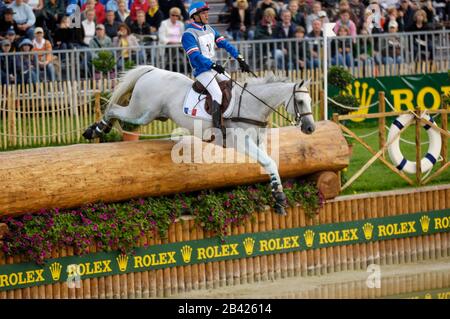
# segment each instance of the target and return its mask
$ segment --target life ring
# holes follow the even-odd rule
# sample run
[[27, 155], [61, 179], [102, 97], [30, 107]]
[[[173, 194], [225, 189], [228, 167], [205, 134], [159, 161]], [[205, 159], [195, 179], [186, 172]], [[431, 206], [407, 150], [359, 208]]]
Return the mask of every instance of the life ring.
[[[416, 162], [408, 161], [402, 154], [400, 150], [400, 137], [397, 133], [404, 127], [411, 124], [405, 125], [414, 118], [414, 114], [405, 114], [399, 116], [392, 124], [388, 135], [388, 139], [387, 143], [389, 143], [397, 136], [388, 148], [390, 158], [398, 170], [411, 174], [416, 174]], [[430, 170], [437, 161], [441, 150], [441, 135], [437, 130], [431, 129], [430, 125], [421, 123], [425, 130], [427, 131], [429, 140], [429, 147], [426, 155], [421, 160], [421, 171], [426, 172]], [[426, 119], [434, 124], [433, 118], [428, 114], [422, 113], [421, 117]]]

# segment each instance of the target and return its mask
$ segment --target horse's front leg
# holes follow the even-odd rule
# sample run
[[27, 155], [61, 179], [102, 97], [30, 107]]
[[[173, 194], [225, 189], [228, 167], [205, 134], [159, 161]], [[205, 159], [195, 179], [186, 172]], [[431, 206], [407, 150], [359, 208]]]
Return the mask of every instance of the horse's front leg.
[[283, 215], [287, 214], [285, 210], [287, 204], [286, 195], [284, 194], [279, 173], [275, 161], [268, 155], [266, 151], [261, 148], [248, 136], [246, 136], [245, 141], [245, 146], [243, 150], [242, 147], [244, 145], [237, 144], [236, 147], [239, 151], [244, 153], [250, 157], [254, 159], [266, 170], [270, 177], [270, 182], [273, 196], [275, 200], [275, 209], [276, 213]]

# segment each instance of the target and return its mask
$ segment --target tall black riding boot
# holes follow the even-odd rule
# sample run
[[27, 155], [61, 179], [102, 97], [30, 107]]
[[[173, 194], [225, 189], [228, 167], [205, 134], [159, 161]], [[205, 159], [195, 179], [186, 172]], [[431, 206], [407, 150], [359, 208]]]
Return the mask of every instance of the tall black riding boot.
[[220, 106], [221, 106], [218, 102], [213, 100], [212, 107], [212, 114], [213, 126], [216, 128], [221, 130], [222, 126], [221, 119], [221, 113]]

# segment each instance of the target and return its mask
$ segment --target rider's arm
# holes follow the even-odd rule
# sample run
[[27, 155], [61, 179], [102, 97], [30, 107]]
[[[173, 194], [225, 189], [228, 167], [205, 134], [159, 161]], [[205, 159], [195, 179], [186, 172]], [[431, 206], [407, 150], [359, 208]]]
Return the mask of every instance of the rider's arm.
[[197, 42], [195, 38], [192, 34], [188, 33], [184, 33], [182, 37], [182, 44], [183, 48], [187, 54], [192, 65], [194, 69], [202, 68], [206, 68], [210, 69], [213, 63], [211, 60], [202, 55], [198, 46]]
[[233, 58], [237, 59], [237, 58], [239, 54], [238, 50], [232, 45], [221, 35], [214, 29], [215, 37], [215, 41], [218, 48], [224, 48]]

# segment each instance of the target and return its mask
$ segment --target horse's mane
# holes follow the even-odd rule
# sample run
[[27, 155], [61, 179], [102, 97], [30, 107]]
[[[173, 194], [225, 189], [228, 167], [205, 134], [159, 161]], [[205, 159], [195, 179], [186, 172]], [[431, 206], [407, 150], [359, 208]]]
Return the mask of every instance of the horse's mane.
[[247, 81], [248, 85], [252, 85], [265, 84], [280, 82], [286, 82], [288, 81], [288, 77], [276, 76], [273, 72], [269, 71], [264, 77], [254, 78], [248, 78]]

